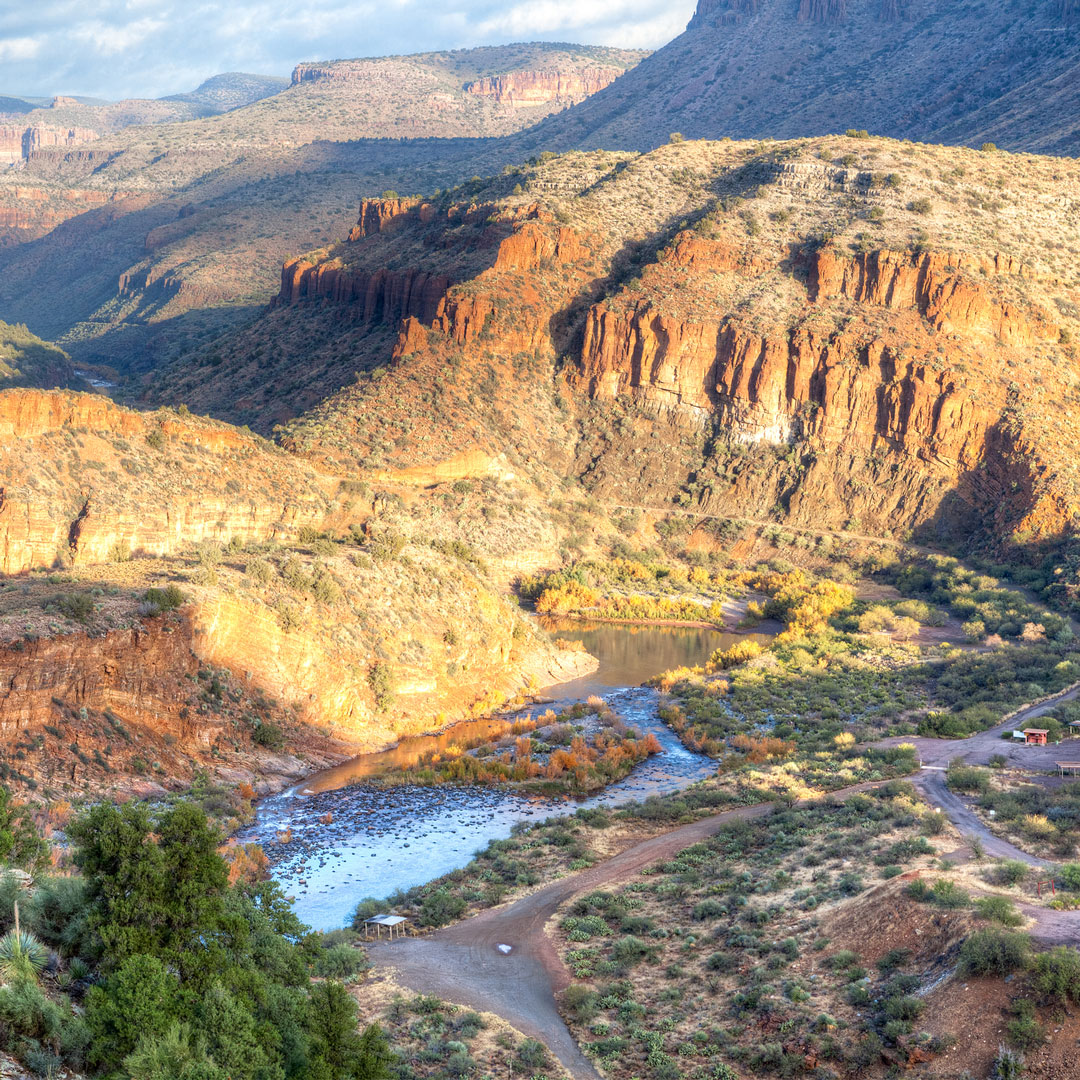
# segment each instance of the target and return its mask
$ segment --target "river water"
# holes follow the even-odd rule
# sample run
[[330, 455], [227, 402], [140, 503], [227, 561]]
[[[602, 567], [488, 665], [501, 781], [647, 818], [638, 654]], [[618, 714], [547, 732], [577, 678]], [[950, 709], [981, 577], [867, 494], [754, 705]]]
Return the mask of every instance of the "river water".
[[349, 924], [357, 902], [368, 897], [383, 898], [461, 867], [492, 840], [509, 836], [514, 823], [570, 814], [584, 806], [615, 806], [682, 789], [710, 775], [716, 767], [710, 759], [687, 749], [657, 715], [657, 694], [639, 685], [657, 673], [677, 666], [701, 664], [715, 648], [728, 647], [738, 636], [699, 628], [591, 624], [568, 620], [548, 620], [544, 627], [561, 638], [579, 640], [601, 663], [594, 674], [548, 689], [547, 695], [561, 705], [596, 694], [604, 697], [628, 724], [656, 736], [663, 749], [601, 793], [579, 800], [528, 796], [498, 787], [407, 786], [382, 790], [363, 781], [388, 768], [409, 765], [424, 754], [485, 731], [486, 721], [472, 722], [435, 735], [407, 738], [390, 751], [360, 756], [259, 802], [255, 823], [237, 837], [242, 842], [259, 842], [270, 857], [273, 877], [291, 898], [298, 917], [313, 928], [325, 930]]

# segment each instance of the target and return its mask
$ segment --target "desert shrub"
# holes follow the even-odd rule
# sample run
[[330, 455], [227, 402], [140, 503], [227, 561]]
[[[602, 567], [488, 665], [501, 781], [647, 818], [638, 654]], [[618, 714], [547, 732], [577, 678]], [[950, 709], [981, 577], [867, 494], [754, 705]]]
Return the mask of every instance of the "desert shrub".
[[885, 1002], [884, 1011], [889, 1018], [906, 1021], [912, 1021], [918, 1018], [925, 1009], [925, 1002], [920, 998], [910, 995], [904, 995], [890, 998]]
[[271, 581], [274, 575], [274, 570], [272, 565], [264, 559], [258, 558], [249, 562], [245, 567], [245, 574], [257, 583], [265, 585]]
[[369, 539], [366, 545], [366, 549], [377, 562], [389, 562], [399, 557], [402, 553], [406, 544], [406, 538], [402, 535], [391, 530], [385, 530]]
[[92, 596], [88, 593], [64, 593], [44, 602], [43, 607], [47, 608], [54, 608], [65, 617], [78, 622], [86, 622], [95, 610], [95, 604]]
[[158, 615], [177, 609], [185, 603], [186, 598], [180, 589], [173, 583], [163, 588], [149, 588], [144, 596], [144, 602], [150, 609], [149, 614]]
[[1014, 886], [1022, 883], [1028, 876], [1031, 868], [1026, 864], [1018, 860], [1003, 860], [995, 866], [992, 872], [992, 879], [998, 884]]
[[978, 914], [982, 917], [1008, 927], [1016, 927], [1022, 925], [1023, 919], [1010, 899], [1000, 896], [987, 896], [976, 901], [975, 907]]
[[951, 765], [946, 774], [946, 782], [951, 790], [960, 792], [978, 794], [984, 793], [989, 790], [990, 775], [987, 770], [971, 766]]
[[63, 1014], [58, 1004], [49, 1000], [34, 980], [18, 979], [0, 988], [0, 1032], [5, 1034], [8, 1047], [14, 1049], [18, 1041], [17, 1036], [40, 1040], [55, 1040], [63, 1025]]
[[991, 1080], [1021, 1080], [1024, 1072], [1024, 1059], [1022, 1054], [1001, 1044], [992, 1068]]
[[854, 966], [859, 962], [859, 958], [858, 954], [850, 950], [841, 950], [828, 959], [828, 963], [832, 970], [837, 972], [844, 971]]
[[1042, 1042], [1045, 1038], [1045, 1033], [1036, 1016], [1034, 1004], [1027, 999], [1019, 998], [1012, 1003], [1011, 1010], [1015, 1017], [1008, 1022], [1006, 1029], [1008, 1038], [1011, 1043], [1022, 1050], [1030, 1048]]
[[364, 951], [344, 943], [330, 945], [317, 955], [313, 964], [314, 973], [319, 977], [336, 979], [346, 981], [368, 966]]
[[599, 993], [580, 984], [570, 984], [563, 996], [563, 1006], [575, 1021], [582, 1023], [586, 1023], [593, 1019], [599, 1011]]
[[437, 927], [445, 925], [460, 917], [464, 912], [467, 906], [467, 901], [445, 889], [440, 889], [429, 893], [425, 896], [421, 904], [419, 919], [419, 925]]
[[894, 971], [910, 961], [912, 954], [911, 950], [906, 948], [892, 948], [885, 953], [877, 962], [878, 969], [884, 973]]
[[706, 959], [705, 964], [706, 968], [711, 971], [722, 972], [727, 972], [735, 969], [737, 962], [736, 958], [730, 954], [722, 952], [714, 952]]
[[988, 928], [974, 933], [965, 940], [960, 951], [960, 965], [963, 972], [978, 975], [1007, 975], [1027, 967], [1031, 956], [1031, 941], [1026, 934], [995, 928]]
[[928, 899], [936, 905], [941, 907], [953, 909], [965, 907], [971, 903], [970, 894], [952, 881], [942, 878], [935, 882], [930, 891]]
[[699, 921], [718, 918], [728, 913], [726, 905], [719, 900], [711, 897], [700, 902], [693, 908], [692, 915], [693, 919]]
[[643, 940], [633, 935], [626, 935], [614, 943], [611, 952], [612, 959], [619, 965], [633, 965], [644, 959], [652, 953], [653, 949]]
[[281, 728], [275, 724], [267, 721], [263, 721], [255, 726], [252, 735], [252, 739], [255, 744], [275, 752], [282, 750], [285, 745], [285, 735]]
[[395, 682], [391, 668], [386, 662], [381, 660], [375, 662], [368, 671], [368, 681], [375, 697], [376, 704], [381, 711], [387, 711], [394, 703], [394, 686]]
[[1046, 952], [1040, 953], [1035, 957], [1032, 980], [1036, 988], [1043, 994], [1063, 1002], [1067, 1001], [1080, 1002], [1080, 952], [1073, 948], [1065, 946], [1060, 946]]

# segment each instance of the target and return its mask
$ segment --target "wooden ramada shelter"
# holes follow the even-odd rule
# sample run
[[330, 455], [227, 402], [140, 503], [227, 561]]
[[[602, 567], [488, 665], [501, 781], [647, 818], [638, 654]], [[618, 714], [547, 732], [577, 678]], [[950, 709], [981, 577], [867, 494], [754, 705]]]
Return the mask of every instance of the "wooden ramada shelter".
[[407, 917], [383, 913], [364, 920], [365, 939], [369, 937], [369, 931], [373, 926], [376, 930], [377, 938], [381, 938], [381, 932], [383, 928], [388, 928], [390, 940], [393, 940], [396, 930], [399, 936], [407, 934]]

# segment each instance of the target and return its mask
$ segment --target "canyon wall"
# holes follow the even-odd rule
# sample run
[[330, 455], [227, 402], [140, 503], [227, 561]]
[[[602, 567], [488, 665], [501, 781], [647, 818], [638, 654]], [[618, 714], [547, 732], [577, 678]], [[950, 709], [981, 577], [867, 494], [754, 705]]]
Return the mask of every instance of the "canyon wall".
[[29, 160], [34, 154], [47, 149], [67, 148], [97, 139], [99, 134], [94, 130], [77, 127], [56, 127], [37, 125], [28, 127], [17, 124], [0, 124], [0, 166], [18, 165]]
[[[0, 573], [16, 573], [70, 559], [80, 562], [104, 562], [126, 553], [166, 555], [203, 540], [254, 540], [293, 536], [302, 526], [325, 527], [331, 520], [331, 505], [317, 476], [303, 464], [226, 425], [182, 417], [170, 411], [144, 414], [122, 409], [105, 398], [87, 394], [14, 390], [0, 393], [0, 434], [11, 479], [0, 488]], [[133, 478], [130, 484], [119, 483], [119, 473]], [[34, 463], [48, 461], [47, 471]]]
[[[1052, 313], [1038, 305], [1000, 299], [994, 280], [1030, 278], [1030, 270], [1016, 259], [940, 252], [875, 251], [852, 255], [827, 246], [805, 257], [807, 308], [786, 327], [762, 328], [742, 313], [701, 320], [628, 295], [620, 305], [596, 304], [587, 312], [580, 363], [569, 375], [570, 385], [595, 399], [629, 398], [654, 415], [711, 430], [737, 443], [792, 447], [811, 464], [785, 499], [789, 514], [812, 522], [869, 515], [877, 528], [913, 527], [936, 516], [944, 498], [958, 493], [968, 512], [982, 512], [997, 522], [1003, 534], [1018, 526], [1050, 535], [1064, 528], [1076, 510], [1038, 483], [1051, 470], [1010, 418], [1010, 397], [997, 375], [1000, 365], [1019, 362], [1031, 350], [1057, 343], [1060, 329]], [[733, 246], [683, 233], [655, 272], [752, 278], [780, 269]], [[760, 502], [759, 513], [767, 513], [783, 489], [762, 481], [757, 495], [737, 482], [729, 500], [717, 496], [724, 484], [717, 476], [708, 491], [712, 506], [734, 513]], [[892, 324], [879, 324], [873, 309], [895, 313]], [[823, 317], [842, 302], [843, 321]], [[982, 377], [964, 374], [970, 364]]]
[[516, 108], [537, 106], [555, 102], [570, 104], [580, 101], [609, 85], [624, 72], [621, 68], [598, 66], [569, 72], [555, 70], [519, 71], [488, 77], [466, 84], [465, 91], [471, 95], [494, 99], [496, 103]]

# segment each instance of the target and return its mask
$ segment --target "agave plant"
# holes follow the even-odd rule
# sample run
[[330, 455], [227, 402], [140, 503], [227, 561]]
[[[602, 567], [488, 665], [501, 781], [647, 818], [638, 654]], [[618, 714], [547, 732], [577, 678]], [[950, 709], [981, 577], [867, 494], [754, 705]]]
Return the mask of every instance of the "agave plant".
[[0, 938], [0, 974], [7, 980], [22, 978], [36, 978], [46, 965], [49, 958], [48, 948], [31, 932], [19, 929], [11, 929]]

